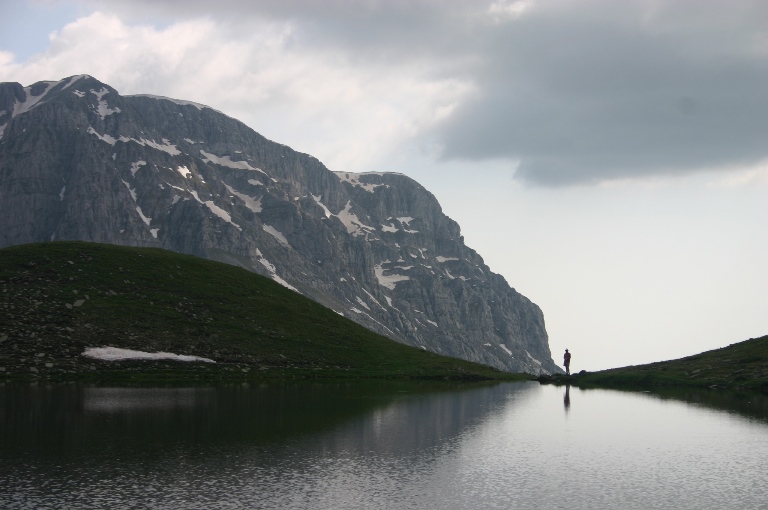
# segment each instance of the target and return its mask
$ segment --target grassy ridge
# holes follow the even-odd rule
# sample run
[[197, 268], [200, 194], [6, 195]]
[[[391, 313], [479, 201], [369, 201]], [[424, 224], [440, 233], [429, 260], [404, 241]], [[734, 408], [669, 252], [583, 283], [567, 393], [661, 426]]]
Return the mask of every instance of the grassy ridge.
[[[315, 377], [495, 379], [521, 378], [478, 364], [425, 352], [387, 339], [266, 278], [232, 266], [162, 250], [75, 242], [58, 242], [11, 247], [0, 250], [0, 379], [100, 380], [104, 381], [221, 380]], [[88, 347], [111, 346], [154, 352], [158, 351], [200, 356], [216, 360], [217, 364], [162, 361], [136, 361], [106, 362], [87, 359], [80, 354]]]
[[583, 387], [644, 388], [677, 387], [709, 387], [768, 392], [768, 335], [733, 344], [726, 347], [675, 360], [613, 369], [590, 373], [575, 374], [570, 377], [558, 376], [539, 379], [543, 382], [568, 383]]

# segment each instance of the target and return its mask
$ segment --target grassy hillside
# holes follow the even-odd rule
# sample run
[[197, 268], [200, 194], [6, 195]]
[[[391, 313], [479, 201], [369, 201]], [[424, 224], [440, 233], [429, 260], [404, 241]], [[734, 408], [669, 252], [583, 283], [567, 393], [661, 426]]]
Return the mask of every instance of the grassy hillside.
[[577, 374], [570, 377], [558, 376], [542, 379], [543, 382], [568, 383], [586, 387], [646, 388], [659, 387], [711, 387], [744, 390], [755, 390], [768, 393], [768, 335], [760, 338], [751, 339], [722, 348], [679, 359], [643, 365], [626, 367], [590, 373]]
[[[0, 379], [87, 380], [99, 381], [224, 380], [307, 377], [426, 378], [476, 379], [516, 377], [485, 366], [437, 355], [396, 343], [364, 328], [266, 278], [232, 266], [157, 249], [133, 248], [77, 242], [55, 242], [0, 249]], [[218, 363], [166, 361], [97, 361], [81, 356], [86, 347], [112, 346], [151, 352], [167, 352], [211, 358]]]

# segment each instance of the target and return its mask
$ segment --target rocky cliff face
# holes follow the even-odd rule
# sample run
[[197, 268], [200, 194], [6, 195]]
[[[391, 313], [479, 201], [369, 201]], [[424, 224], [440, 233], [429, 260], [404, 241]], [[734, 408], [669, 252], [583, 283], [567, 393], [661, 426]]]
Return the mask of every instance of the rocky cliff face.
[[559, 371], [551, 359], [543, 316], [539, 308], [490, 271], [478, 254], [464, 245], [458, 224], [443, 214], [435, 197], [413, 180], [403, 175], [332, 173], [313, 157], [268, 140], [236, 120], [203, 105], [152, 96], [124, 96], [90, 76], [76, 76], [56, 82], [40, 82], [27, 88], [15, 83], [0, 83], [0, 247], [40, 241], [75, 240], [164, 248], [238, 265], [269, 277], [388, 337], [432, 351], [480, 362], [505, 370], [544, 373]]

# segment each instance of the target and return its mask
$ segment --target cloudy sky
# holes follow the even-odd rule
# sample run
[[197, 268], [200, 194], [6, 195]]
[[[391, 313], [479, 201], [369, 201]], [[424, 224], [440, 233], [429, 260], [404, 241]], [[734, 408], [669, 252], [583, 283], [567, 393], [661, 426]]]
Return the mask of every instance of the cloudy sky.
[[27, 84], [87, 73], [114, 87], [122, 94], [148, 93], [201, 102], [236, 117], [267, 137], [313, 155], [335, 171], [396, 171], [413, 177], [436, 195], [446, 213], [460, 223], [467, 244], [483, 256], [490, 267], [543, 309], [555, 362], [567, 346], [574, 354], [572, 368], [592, 370], [671, 359], [768, 334], [768, 3], [763, 0], [274, 0], [11, 0], [3, 2], [0, 20], [0, 80]]

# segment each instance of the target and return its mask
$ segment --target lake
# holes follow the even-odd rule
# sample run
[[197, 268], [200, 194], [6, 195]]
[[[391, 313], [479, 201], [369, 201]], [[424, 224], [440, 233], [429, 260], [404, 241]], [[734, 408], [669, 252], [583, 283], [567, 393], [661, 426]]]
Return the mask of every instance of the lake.
[[662, 395], [543, 386], [533, 382], [478, 385], [439, 383], [368, 382], [364, 383], [282, 384], [197, 388], [107, 388], [72, 385], [0, 385], [0, 509], [428, 509], [657, 509], [768, 509], [768, 400], [765, 396], [698, 391]]

